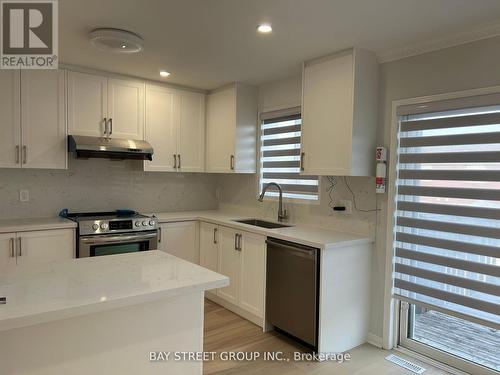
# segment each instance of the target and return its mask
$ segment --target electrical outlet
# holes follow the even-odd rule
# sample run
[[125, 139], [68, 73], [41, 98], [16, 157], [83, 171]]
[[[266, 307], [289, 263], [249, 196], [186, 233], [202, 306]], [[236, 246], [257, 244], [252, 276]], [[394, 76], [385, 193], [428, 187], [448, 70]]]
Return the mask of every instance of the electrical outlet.
[[350, 200], [340, 200], [338, 205], [340, 206], [344, 206], [345, 207], [345, 211], [343, 211], [343, 214], [347, 214], [348, 215], [352, 214], [352, 201]]
[[20, 190], [19, 193], [19, 198], [20, 202], [29, 202], [29, 190]]

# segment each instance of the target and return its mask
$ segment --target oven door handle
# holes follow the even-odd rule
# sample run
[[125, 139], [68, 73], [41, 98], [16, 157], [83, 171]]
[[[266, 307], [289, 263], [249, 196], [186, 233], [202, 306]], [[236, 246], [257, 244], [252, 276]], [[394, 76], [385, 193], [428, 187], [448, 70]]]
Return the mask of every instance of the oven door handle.
[[157, 237], [157, 232], [145, 234], [137, 235], [116, 235], [112, 236], [104, 235], [96, 236], [80, 237], [79, 241], [82, 243], [89, 244], [117, 243], [134, 241], [140, 241], [149, 240]]

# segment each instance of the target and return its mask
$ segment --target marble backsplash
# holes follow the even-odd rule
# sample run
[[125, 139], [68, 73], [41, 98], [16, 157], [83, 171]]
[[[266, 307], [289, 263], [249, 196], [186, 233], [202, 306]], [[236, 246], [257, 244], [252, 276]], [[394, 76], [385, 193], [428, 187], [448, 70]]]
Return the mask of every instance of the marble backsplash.
[[[284, 204], [291, 222], [349, 232], [374, 237], [378, 211], [363, 212], [355, 210], [353, 205], [352, 214], [347, 214], [343, 212], [334, 212], [330, 206], [330, 197], [327, 189], [331, 185], [326, 177], [322, 177], [320, 181], [320, 202], [316, 204], [290, 203]], [[230, 212], [242, 213], [250, 217], [263, 217], [276, 220], [277, 216], [277, 201], [266, 200], [262, 203], [257, 201], [257, 175], [221, 175], [218, 181], [219, 209]], [[355, 195], [358, 209], [363, 210], [372, 210], [377, 208], [377, 197], [374, 186], [374, 178], [366, 177], [348, 177], [347, 181]], [[339, 200], [353, 200], [352, 196], [345, 184], [343, 177], [336, 177], [336, 184], [332, 193], [333, 204], [338, 204]]]
[[[57, 215], [60, 209], [67, 208], [71, 211], [94, 211], [113, 210], [119, 208], [128, 208], [144, 212], [159, 211], [173, 211], [207, 209], [216, 209], [218, 205], [216, 197], [217, 176], [208, 174], [143, 172], [141, 161], [113, 161], [102, 159], [76, 160], [70, 157], [68, 170], [4, 169], [0, 169], [0, 219], [34, 217], [47, 217]], [[19, 192], [22, 188], [29, 190], [30, 202], [19, 202]]]

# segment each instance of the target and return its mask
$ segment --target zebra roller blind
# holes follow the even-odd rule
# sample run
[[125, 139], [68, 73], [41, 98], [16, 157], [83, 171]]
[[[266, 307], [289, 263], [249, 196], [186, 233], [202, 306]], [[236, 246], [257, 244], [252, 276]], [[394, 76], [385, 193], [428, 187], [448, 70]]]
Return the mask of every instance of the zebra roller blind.
[[394, 296], [409, 302], [433, 307], [458, 316], [471, 318], [496, 329], [500, 329], [500, 110], [497, 106], [472, 110], [462, 110], [400, 117], [399, 125], [394, 248], [395, 253]]
[[[296, 110], [290, 110], [271, 113], [266, 113], [261, 116], [261, 148], [260, 159], [261, 163], [260, 170], [260, 192], [262, 189], [263, 185], [269, 182], [276, 182], [281, 185], [284, 193], [284, 197], [295, 199], [310, 200], [319, 200], [318, 176], [304, 176], [300, 174], [301, 120], [301, 114], [296, 112]], [[276, 188], [272, 187], [269, 190], [269, 195], [274, 196], [278, 195]]]

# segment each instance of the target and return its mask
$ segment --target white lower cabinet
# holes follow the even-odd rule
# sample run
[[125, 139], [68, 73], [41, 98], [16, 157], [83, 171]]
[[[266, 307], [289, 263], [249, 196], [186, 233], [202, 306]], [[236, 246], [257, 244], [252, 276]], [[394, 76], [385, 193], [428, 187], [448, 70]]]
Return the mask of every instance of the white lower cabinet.
[[235, 312], [245, 311], [262, 321], [264, 314], [266, 246], [265, 241], [267, 237], [247, 232], [240, 231], [227, 227], [201, 222], [200, 227], [200, 264], [205, 267], [229, 277], [230, 283], [228, 287], [218, 289], [216, 293], [217, 298], [228, 303], [227, 308], [234, 308]]
[[213, 271], [218, 273], [218, 259], [219, 237], [219, 233], [218, 226], [210, 223], [200, 222], [200, 265]]
[[264, 292], [266, 273], [266, 238], [262, 236], [251, 233], [244, 232], [241, 234], [240, 247], [241, 264], [240, 273], [240, 299], [239, 303], [242, 308], [257, 316], [264, 317]]
[[190, 262], [197, 264], [199, 264], [200, 258], [198, 228], [198, 222], [194, 221], [185, 221], [181, 222], [175, 222], [160, 224], [160, 228], [158, 249]]
[[219, 227], [220, 235], [219, 260], [219, 272], [229, 278], [230, 282], [229, 286], [218, 290], [217, 295], [221, 298], [238, 306], [239, 297], [240, 265], [241, 261], [240, 257], [240, 253], [237, 247], [238, 239], [238, 232], [232, 229], [225, 227]]
[[0, 234], [0, 271], [17, 265], [21, 265], [50, 262], [67, 259], [73, 259], [75, 256], [75, 234], [73, 229], [53, 229], [55, 230], [32, 231]]

